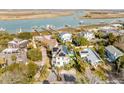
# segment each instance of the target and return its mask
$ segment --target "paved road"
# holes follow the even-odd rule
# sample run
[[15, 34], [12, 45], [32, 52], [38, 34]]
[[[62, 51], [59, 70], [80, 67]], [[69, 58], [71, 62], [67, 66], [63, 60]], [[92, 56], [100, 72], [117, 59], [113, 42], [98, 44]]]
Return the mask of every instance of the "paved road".
[[41, 66], [42, 66], [46, 64], [47, 55], [46, 48], [45, 47], [41, 47], [42, 57]]
[[120, 84], [118, 83], [120, 83], [118, 79], [114, 76], [114, 73], [110, 72], [107, 74], [109, 75], [109, 79], [108, 83]]
[[52, 71], [50, 69], [50, 73], [47, 79], [49, 82], [53, 82], [57, 80], [57, 78], [56, 74]]
[[43, 69], [42, 68], [46, 63], [47, 55], [46, 48], [45, 47], [41, 47], [42, 59], [42, 61], [38, 62], [34, 62], [41, 67], [38, 71], [35, 76], [35, 79], [38, 80], [40, 76], [41, 73], [39, 72]]
[[89, 81], [89, 83], [93, 84], [102, 83], [102, 81], [96, 76], [91, 72], [90, 68], [87, 68], [85, 72], [85, 74]]
[[41, 47], [41, 51], [40, 49], [42, 56], [42, 60], [40, 61], [36, 61], [35, 63], [40, 66], [42, 67], [43, 66], [46, 64], [47, 56], [47, 52], [45, 47]]

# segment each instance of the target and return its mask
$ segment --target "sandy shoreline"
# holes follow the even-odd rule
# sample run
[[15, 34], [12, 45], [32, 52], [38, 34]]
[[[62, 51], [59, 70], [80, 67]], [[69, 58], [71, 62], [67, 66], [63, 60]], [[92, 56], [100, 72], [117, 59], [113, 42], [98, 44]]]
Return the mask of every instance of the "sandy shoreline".
[[87, 11], [85, 15], [80, 17], [81, 18], [94, 19], [105, 19], [118, 18], [124, 18], [124, 12], [120, 12], [106, 11]]
[[73, 14], [73, 12], [71, 11], [15, 11], [17, 12], [13, 11], [15, 12], [11, 11], [7, 12], [8, 11], [0, 11], [0, 20], [15, 20], [30, 19], [42, 19], [51, 18], [63, 16], [68, 16]]

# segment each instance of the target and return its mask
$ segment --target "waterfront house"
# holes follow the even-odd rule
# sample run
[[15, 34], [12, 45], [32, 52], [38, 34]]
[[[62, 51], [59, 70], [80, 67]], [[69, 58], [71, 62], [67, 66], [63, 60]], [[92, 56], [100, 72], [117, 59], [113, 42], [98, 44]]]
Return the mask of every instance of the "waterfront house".
[[113, 27], [111, 26], [102, 26], [104, 27], [99, 27], [99, 30], [103, 29], [107, 29], [105, 30], [109, 29], [113, 29]]
[[114, 62], [115, 61], [120, 57], [124, 55], [123, 52], [120, 51], [120, 50], [115, 47], [111, 45], [110, 45], [106, 47], [105, 48], [107, 57], [108, 57], [109, 62]]
[[84, 49], [81, 51], [79, 53], [81, 57], [82, 58], [87, 62], [94, 66], [95, 68], [98, 64], [98, 62], [99, 64], [102, 60], [98, 54], [93, 50], [91, 48], [88, 48]]
[[123, 30], [118, 30], [118, 27], [122, 26], [118, 24], [111, 24], [110, 28], [109, 26], [107, 27], [100, 27], [99, 30], [101, 32], [105, 35], [108, 35], [110, 33], [114, 34], [116, 36], [122, 35], [123, 34]]
[[42, 42], [46, 43], [49, 47], [51, 50], [53, 47], [57, 47], [58, 45], [58, 44], [57, 40], [52, 38], [51, 35], [45, 35], [43, 36], [35, 36], [34, 35], [33, 40]]
[[104, 36], [106, 36], [111, 33], [116, 36], [118, 36], [123, 34], [123, 31], [115, 29], [100, 29], [102, 30], [98, 30], [103, 33]]
[[27, 61], [27, 48], [28, 40], [25, 40], [15, 39], [13, 40], [8, 42], [8, 48], [4, 49], [0, 54], [1, 54], [1, 58], [2, 58], [6, 61], [6, 65], [9, 65], [15, 63], [12, 59], [13, 54], [16, 58], [16, 62], [26, 63]]
[[90, 41], [91, 40], [95, 38], [95, 36], [93, 32], [89, 32], [87, 31], [85, 32], [80, 32], [79, 35], [81, 37], [83, 37]]
[[60, 39], [65, 43], [66, 42], [72, 42], [72, 34], [67, 32], [63, 32], [59, 34]]
[[13, 54], [16, 58], [16, 63], [19, 62], [24, 63], [24, 65], [27, 61], [27, 50], [25, 49], [24, 48], [23, 52], [18, 48], [8, 48], [4, 49], [0, 54], [2, 59], [3, 58], [5, 60], [7, 65], [9, 65], [15, 63], [12, 59]]
[[27, 48], [28, 40], [25, 40], [15, 39], [13, 40], [8, 42], [8, 48]]
[[70, 62], [71, 58], [73, 54], [73, 53], [68, 50], [66, 46], [61, 45], [58, 47], [54, 47], [52, 50], [52, 65], [56, 67], [57, 66], [58, 67], [62, 67]]
[[111, 24], [111, 26], [115, 28], [122, 27], [122, 25], [120, 24]]

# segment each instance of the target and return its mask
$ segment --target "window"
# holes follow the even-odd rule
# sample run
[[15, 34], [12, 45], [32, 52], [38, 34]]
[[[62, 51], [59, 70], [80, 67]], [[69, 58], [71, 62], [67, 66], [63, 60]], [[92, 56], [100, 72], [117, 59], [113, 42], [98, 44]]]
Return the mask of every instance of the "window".
[[57, 64], [60, 64], [60, 62], [57, 62]]
[[64, 60], [64, 57], [62, 57], [62, 60]]
[[53, 61], [54, 65], [56, 62], [57, 61]]

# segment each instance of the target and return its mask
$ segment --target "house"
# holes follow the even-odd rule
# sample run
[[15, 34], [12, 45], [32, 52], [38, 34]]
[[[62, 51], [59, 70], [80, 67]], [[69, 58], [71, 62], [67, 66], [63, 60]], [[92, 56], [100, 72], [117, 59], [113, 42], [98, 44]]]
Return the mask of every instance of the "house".
[[24, 65], [27, 61], [27, 50], [25, 49], [24, 48], [23, 52], [18, 48], [8, 48], [4, 49], [0, 54], [2, 59], [3, 58], [6, 62], [6, 65], [10, 65], [14, 63], [15, 63], [12, 59], [13, 54], [16, 58], [16, 63], [19, 62], [24, 63]]
[[95, 66], [99, 65], [97, 64], [100, 63], [102, 61], [100, 57], [95, 51], [90, 48], [85, 48], [87, 49], [84, 49], [81, 51], [79, 53], [81, 57], [82, 58], [86, 61], [90, 63], [91, 65]]
[[13, 40], [8, 42], [8, 48], [26, 48], [28, 43], [28, 40], [25, 40], [15, 39]]
[[19, 49], [17, 48], [7, 48], [3, 50], [2, 53], [7, 54], [18, 53], [19, 51]]
[[53, 47], [57, 47], [58, 45], [58, 43], [56, 39], [53, 39], [51, 35], [45, 35], [43, 36], [35, 36], [34, 35], [33, 40], [38, 41], [44, 42], [44, 43], [48, 45], [51, 50]]
[[113, 29], [113, 27], [111, 26], [102, 26], [104, 27], [99, 27], [99, 30], [103, 29], [107, 29], [105, 30], [109, 29]]
[[118, 27], [122, 27], [122, 25], [120, 24], [111, 24], [111, 26], [106, 27], [108, 26], [101, 27], [100, 26], [99, 31], [103, 33], [104, 35], [108, 35], [110, 33], [114, 34], [116, 36], [123, 35], [124, 33], [124, 31], [122, 30], [118, 30]]
[[59, 34], [60, 39], [65, 43], [66, 42], [72, 42], [72, 34], [67, 32], [63, 32]]
[[52, 65], [56, 67], [57, 66], [58, 67], [62, 67], [70, 62], [71, 58], [73, 54], [73, 52], [70, 52], [67, 48], [66, 46], [61, 45], [58, 47], [54, 47], [52, 50]]
[[122, 25], [120, 24], [111, 24], [111, 26], [115, 28], [122, 27]]
[[2, 59], [3, 58], [5, 61], [6, 65], [9, 65], [15, 63], [12, 59], [13, 54], [16, 58], [16, 62], [26, 63], [27, 61], [27, 48], [28, 40], [25, 40], [15, 39], [13, 40], [8, 42], [8, 48], [4, 49], [0, 54]]
[[103, 29], [99, 30], [101, 32], [105, 35], [107, 35], [111, 33], [115, 35], [116, 36], [120, 35], [120, 32], [118, 30], [112, 29]]
[[106, 54], [108, 58], [109, 62], [114, 62], [115, 61], [120, 57], [124, 55], [123, 52], [122, 52], [118, 49], [115, 47], [111, 45], [110, 45], [106, 47], [105, 48]]
[[81, 38], [82, 36], [88, 40], [91, 40], [95, 38], [95, 36], [93, 32], [87, 32], [89, 31], [85, 32], [80, 32], [79, 35]]

